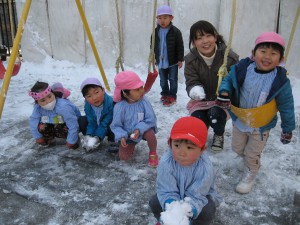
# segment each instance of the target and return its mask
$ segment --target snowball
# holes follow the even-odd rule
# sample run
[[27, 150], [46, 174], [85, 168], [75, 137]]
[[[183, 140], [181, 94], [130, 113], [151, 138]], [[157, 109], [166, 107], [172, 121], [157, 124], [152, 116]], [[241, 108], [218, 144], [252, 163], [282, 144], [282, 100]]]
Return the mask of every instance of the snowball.
[[174, 201], [171, 203], [166, 205], [166, 211], [162, 212], [161, 215], [161, 219], [164, 225], [189, 225], [189, 216], [192, 216], [192, 209], [189, 203], [182, 201]]
[[129, 136], [132, 138], [136, 137], [135, 136], [135, 134], [133, 133]]
[[87, 147], [93, 147], [97, 144], [98, 140], [98, 139], [94, 137], [90, 137], [87, 142]]

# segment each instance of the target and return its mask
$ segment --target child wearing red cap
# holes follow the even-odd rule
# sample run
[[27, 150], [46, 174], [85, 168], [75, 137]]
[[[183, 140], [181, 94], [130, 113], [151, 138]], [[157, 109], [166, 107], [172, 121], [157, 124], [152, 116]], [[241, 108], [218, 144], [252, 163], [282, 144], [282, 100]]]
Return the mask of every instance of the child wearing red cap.
[[144, 83], [137, 74], [131, 71], [124, 71], [117, 74], [114, 80], [115, 82], [115, 88], [113, 100], [116, 102], [113, 114], [113, 120], [110, 127], [115, 136], [115, 141], [120, 143], [119, 148], [119, 156], [121, 160], [128, 160], [133, 158], [135, 146], [138, 143], [143, 139], [147, 141], [148, 146], [150, 150], [148, 166], [152, 167], [156, 167], [158, 163], [158, 157], [156, 152], [157, 144], [155, 133], [157, 133], [156, 116], [150, 103], [144, 95], [144, 89], [143, 87]]
[[178, 86], [178, 68], [181, 69], [184, 55], [184, 48], [182, 35], [180, 30], [172, 24], [173, 17], [174, 18], [171, 7], [167, 5], [161, 5], [157, 10], [156, 19], [157, 17], [157, 26], [155, 30], [155, 44], [154, 48], [156, 63], [158, 67], [159, 71], [161, 91], [161, 100], [164, 106], [170, 106], [176, 103], [177, 94]]
[[[231, 68], [231, 70], [222, 82], [219, 89], [219, 95], [217, 103], [221, 106], [229, 107], [231, 102], [231, 107], [230, 112], [233, 122], [232, 148], [239, 156], [243, 157], [244, 163], [244, 174], [241, 180], [236, 187], [236, 191], [243, 194], [249, 193], [255, 183], [255, 179], [260, 167], [260, 158], [269, 136], [270, 129], [275, 128], [277, 121], [277, 111], [279, 110], [281, 118], [281, 125], [282, 131], [280, 140], [284, 144], [290, 143], [292, 136], [292, 132], [295, 128], [295, 123], [294, 104], [291, 85], [288, 78], [286, 69], [280, 66], [283, 59], [285, 44], [284, 39], [278, 34], [274, 32], [265, 32], [256, 38], [254, 50], [252, 52], [252, 58], [247, 58], [243, 59], [236, 65]], [[259, 111], [255, 117], [254, 110], [261, 110], [268, 107], [266, 111]], [[245, 114], [239, 112], [246, 112]]]
[[167, 214], [169, 209], [168, 205], [178, 201], [181, 205], [185, 205], [182, 209], [185, 213], [185, 219], [193, 220], [193, 224], [210, 224], [214, 217], [217, 206], [222, 199], [217, 193], [214, 187], [215, 179], [215, 173], [211, 162], [208, 156], [205, 152], [208, 132], [205, 123], [196, 117], [189, 116], [181, 118], [175, 122], [172, 128], [169, 140], [170, 147], [162, 157], [157, 169], [156, 194], [151, 199], [149, 203], [151, 209], [155, 217], [163, 222], [163, 214]]
[[[100, 81], [97, 78], [91, 77], [86, 79], [82, 82], [80, 87], [82, 94], [85, 99], [84, 107], [84, 111], [86, 115], [80, 118], [79, 122], [82, 132], [84, 136], [82, 139], [82, 147], [87, 151], [91, 151], [96, 149], [107, 135], [109, 141], [113, 141], [114, 139], [113, 133], [110, 130], [109, 126], [112, 120], [113, 116], [113, 109], [114, 105], [112, 97], [107, 94], [105, 90]], [[110, 151], [110, 149], [107, 150]]]
[[64, 99], [61, 95], [57, 96], [57, 93], [53, 91], [48, 83], [38, 81], [34, 85], [29, 92], [29, 96], [31, 96], [35, 101], [34, 108], [29, 120], [30, 129], [33, 136], [38, 144], [42, 146], [48, 146], [54, 142], [56, 138], [66, 138], [67, 142], [66, 144], [68, 148], [75, 149], [79, 147], [79, 139], [78, 134], [79, 130], [78, 119], [81, 115], [79, 110], [73, 103], [68, 100]]

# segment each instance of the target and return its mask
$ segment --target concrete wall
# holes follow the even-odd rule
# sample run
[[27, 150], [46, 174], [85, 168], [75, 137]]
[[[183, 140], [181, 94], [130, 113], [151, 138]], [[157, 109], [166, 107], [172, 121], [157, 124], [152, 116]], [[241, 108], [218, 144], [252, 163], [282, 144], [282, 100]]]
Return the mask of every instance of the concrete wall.
[[[95, 59], [85, 32], [76, 4], [74, 0], [41, 0], [32, 2], [22, 41], [23, 60], [29, 61], [42, 62], [47, 54], [56, 59], [67, 60], [78, 63], [96, 64]], [[288, 41], [297, 9], [300, 0], [253, 0], [249, 1], [237, 0], [235, 26], [232, 47], [241, 57], [249, 56], [254, 45], [255, 38], [263, 31], [276, 31], [278, 21], [279, 23], [278, 32]], [[152, 30], [154, 0], [118, 0], [121, 21], [123, 52], [125, 65], [132, 66], [139, 64], [148, 65], [150, 38]], [[174, 23], [182, 32], [185, 45], [185, 54], [189, 51], [188, 46], [189, 30], [191, 25], [198, 20], [207, 20], [214, 24], [228, 42], [232, 15], [232, 0], [169, 0], [174, 13]], [[115, 0], [81, 0], [97, 48], [104, 67], [114, 67], [119, 51], [119, 43]], [[298, 64], [300, 54], [299, 47], [300, 22], [299, 20], [286, 65], [291, 75], [300, 77], [300, 70]], [[20, 16], [24, 1], [17, 1], [17, 8]], [[158, 6], [169, 2], [158, 0]]]

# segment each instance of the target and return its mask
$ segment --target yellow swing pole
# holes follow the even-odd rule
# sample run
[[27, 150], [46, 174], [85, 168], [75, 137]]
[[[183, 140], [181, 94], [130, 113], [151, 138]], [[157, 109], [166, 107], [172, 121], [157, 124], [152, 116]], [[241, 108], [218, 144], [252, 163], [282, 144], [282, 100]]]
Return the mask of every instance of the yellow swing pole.
[[291, 45], [294, 35], [298, 21], [300, 13], [300, 5], [299, 3], [297, 10], [294, 20], [291, 33], [288, 43], [285, 53], [284, 59], [285, 57], [285, 64], [287, 61], [287, 57], [288, 59], [289, 52]]
[[236, 15], [236, 0], [233, 0], [232, 3], [232, 14], [230, 30], [230, 34], [229, 39], [226, 50], [225, 50], [223, 63], [221, 67], [219, 68], [217, 76], [218, 76], [218, 83], [216, 91], [217, 96], [218, 95], [218, 91], [221, 83], [223, 79], [227, 74], [228, 73], [227, 68], [227, 59], [232, 43], [234, 28], [235, 21]]
[[3, 82], [0, 95], [0, 120], [1, 118], [5, 100], [9, 85], [12, 73], [16, 58], [18, 54], [19, 46], [24, 29], [24, 25], [26, 22], [28, 14], [31, 4], [32, 0], [26, 0], [25, 4], [24, 5], [21, 17], [19, 22], [17, 31], [16, 36], [13, 42], [13, 45], [10, 57], [9, 58], [7, 69], [5, 73]]
[[84, 13], [80, 0], [75, 0], [84, 26], [86, 32], [90, 43], [96, 60], [97, 64], [102, 76], [102, 78], [104, 82], [105, 86], [108, 91], [110, 91], [110, 88], [106, 78], [100, 58], [96, 48], [95, 43], [93, 38]]

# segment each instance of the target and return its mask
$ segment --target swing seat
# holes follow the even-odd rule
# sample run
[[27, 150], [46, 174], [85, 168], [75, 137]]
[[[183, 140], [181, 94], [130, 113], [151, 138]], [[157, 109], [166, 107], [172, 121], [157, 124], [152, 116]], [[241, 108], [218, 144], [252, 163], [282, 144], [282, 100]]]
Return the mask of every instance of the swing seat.
[[158, 71], [156, 69], [152, 72], [149, 72], [144, 86], [145, 93], [148, 93], [150, 90], [156, 79], [158, 75]]
[[261, 106], [260, 107], [252, 108], [245, 109], [236, 107], [236, 106], [231, 105], [231, 109], [230, 109], [243, 123], [253, 128], [259, 128], [264, 126], [271, 122], [276, 115], [278, 111], [275, 99], [274, 99], [268, 103]]
[[[21, 61], [19, 61], [19, 62], [15, 64], [12, 72], [12, 76], [13, 76], [17, 75], [20, 69], [21, 65]], [[3, 64], [1, 60], [0, 61], [0, 79], [3, 79], [6, 72], [6, 69]]]

